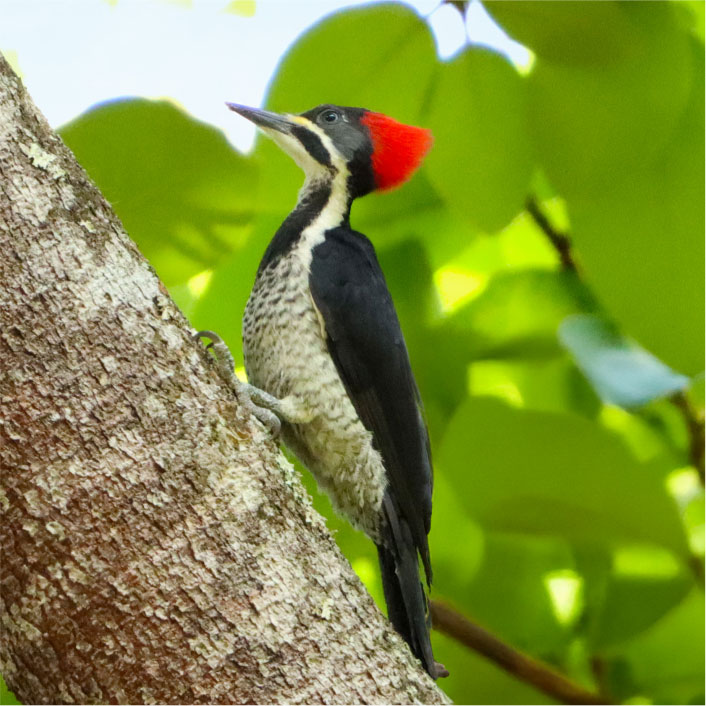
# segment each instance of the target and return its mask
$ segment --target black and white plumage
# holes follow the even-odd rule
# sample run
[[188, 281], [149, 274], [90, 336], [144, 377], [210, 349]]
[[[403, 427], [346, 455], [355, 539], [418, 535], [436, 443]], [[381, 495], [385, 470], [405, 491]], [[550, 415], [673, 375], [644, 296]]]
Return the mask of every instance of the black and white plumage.
[[419, 573], [419, 557], [429, 585], [432, 575], [427, 537], [431, 519], [432, 471], [428, 436], [421, 409], [421, 403], [397, 315], [371, 241], [349, 227], [351, 201], [377, 188], [392, 186], [408, 177], [430, 145], [429, 133], [362, 109], [321, 106], [301, 115], [280, 115], [229, 103], [230, 107], [262, 128], [302, 167], [307, 176], [296, 207], [277, 231], [262, 260], [243, 318], [243, 349], [249, 383], [262, 392], [282, 422], [282, 439], [313, 474], [336, 508], [377, 544], [389, 618], [433, 678], [442, 675], [431, 650], [427, 601]]

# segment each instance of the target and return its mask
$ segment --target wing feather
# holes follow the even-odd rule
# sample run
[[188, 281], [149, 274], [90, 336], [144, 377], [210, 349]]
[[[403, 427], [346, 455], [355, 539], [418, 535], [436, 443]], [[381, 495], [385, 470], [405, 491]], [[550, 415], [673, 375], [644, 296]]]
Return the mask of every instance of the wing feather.
[[310, 272], [310, 288], [314, 302], [323, 320], [328, 347], [345, 387], [362, 422], [373, 434], [374, 443], [382, 456], [388, 476], [388, 491], [397, 510], [406, 521], [423, 562], [429, 583], [431, 575], [427, 537], [431, 516], [432, 471], [428, 435], [405, 343], [393, 302], [372, 245], [363, 235], [344, 227], [327, 231], [325, 241], [314, 248]]

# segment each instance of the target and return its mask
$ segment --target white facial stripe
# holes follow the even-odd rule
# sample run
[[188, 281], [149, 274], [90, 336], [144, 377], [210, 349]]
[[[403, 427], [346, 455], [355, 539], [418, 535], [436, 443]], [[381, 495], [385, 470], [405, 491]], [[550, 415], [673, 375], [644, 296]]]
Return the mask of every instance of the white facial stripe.
[[336, 227], [341, 224], [344, 215], [348, 209], [348, 198], [347, 183], [349, 174], [346, 161], [338, 151], [329, 137], [320, 127], [305, 118], [298, 116], [298, 121], [317, 135], [331, 158], [331, 162], [336, 171], [332, 174], [329, 169], [312, 159], [324, 171], [311, 174], [306, 171], [306, 180], [300, 192], [300, 198], [311, 188], [316, 181], [322, 177], [331, 180], [331, 194], [325, 206], [315, 219], [303, 232], [296, 249], [297, 254], [308, 271], [310, 267], [313, 247], [323, 241], [326, 230]]
[[346, 162], [335, 147], [332, 141], [323, 129], [308, 119], [297, 116], [300, 119], [298, 121], [319, 137], [330, 157], [333, 166], [340, 172], [346, 169]]
[[[264, 132], [276, 142], [287, 154], [291, 156], [305, 173], [308, 180], [319, 180], [329, 169], [313, 158], [296, 137], [278, 131], [270, 128], [263, 128]], [[330, 158], [331, 162], [338, 174], [345, 174], [346, 180], [348, 175], [345, 160], [335, 147], [329, 136], [317, 125], [308, 119], [302, 116], [287, 114], [286, 118], [313, 132], [321, 141]]]
[[311, 155], [294, 135], [287, 134], [271, 128], [262, 128], [264, 132], [280, 146], [305, 172], [305, 181], [299, 195], [299, 200], [318, 183], [324, 180], [331, 182], [331, 194], [324, 207], [312, 223], [304, 229], [295, 249], [296, 253], [306, 268], [310, 266], [313, 248], [323, 240], [326, 230], [340, 225], [348, 209], [348, 200], [347, 183], [349, 175], [346, 160], [338, 151], [329, 137], [320, 127], [305, 117], [294, 115], [286, 115], [287, 119], [306, 128], [315, 134], [321, 141], [330, 158], [334, 171], [322, 164]]

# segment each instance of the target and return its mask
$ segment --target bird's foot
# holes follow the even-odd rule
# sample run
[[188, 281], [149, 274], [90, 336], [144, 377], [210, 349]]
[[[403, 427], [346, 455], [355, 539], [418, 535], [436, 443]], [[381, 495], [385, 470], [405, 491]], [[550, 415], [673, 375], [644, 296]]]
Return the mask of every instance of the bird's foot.
[[249, 413], [256, 417], [270, 432], [275, 440], [279, 435], [282, 425], [276, 412], [280, 401], [267, 393], [247, 383], [242, 382], [234, 372], [234, 359], [227, 345], [218, 334], [209, 330], [201, 330], [196, 333], [194, 338], [199, 339], [203, 337], [211, 340], [205, 347], [212, 350], [218, 371], [222, 378], [231, 388], [242, 407]]
[[435, 672], [434, 679], [445, 678], [451, 674], [449, 672], [442, 663], [435, 661], [434, 664], [434, 668]]

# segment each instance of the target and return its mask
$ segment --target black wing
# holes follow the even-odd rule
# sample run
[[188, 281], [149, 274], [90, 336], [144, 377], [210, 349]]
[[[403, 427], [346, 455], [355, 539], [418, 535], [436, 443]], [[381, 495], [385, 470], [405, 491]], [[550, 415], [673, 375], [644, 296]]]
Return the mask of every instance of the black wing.
[[[322, 315], [327, 336], [327, 345], [351, 400], [364, 425], [372, 432], [374, 443], [382, 456], [388, 476], [388, 496], [384, 508], [389, 522], [405, 521], [424, 564], [427, 581], [432, 582], [427, 537], [431, 519], [432, 472], [427, 429], [424, 422], [417, 388], [396, 311], [372, 245], [363, 234], [341, 227], [327, 232], [325, 241], [314, 248], [309, 281], [314, 303]], [[399, 512], [400, 518], [388, 516]]]

